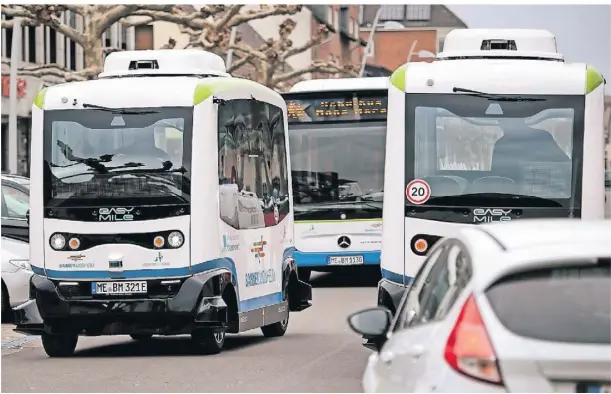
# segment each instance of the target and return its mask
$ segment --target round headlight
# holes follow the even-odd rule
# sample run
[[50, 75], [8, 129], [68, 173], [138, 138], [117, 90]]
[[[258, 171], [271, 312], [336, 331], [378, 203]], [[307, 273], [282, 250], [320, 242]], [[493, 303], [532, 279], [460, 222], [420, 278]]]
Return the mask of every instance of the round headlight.
[[158, 248], [159, 248], [163, 247], [165, 243], [165, 239], [161, 236], [156, 236], [154, 239], [154, 246]]
[[69, 249], [75, 250], [79, 248], [80, 246], [80, 241], [78, 238], [74, 237], [69, 240], [68, 245], [71, 248]]
[[177, 248], [183, 245], [184, 241], [184, 238], [181, 232], [177, 231], [174, 231], [170, 233], [168, 237], [168, 241], [169, 245], [173, 248]]
[[57, 233], [53, 235], [52, 236], [50, 240], [51, 247], [55, 250], [61, 250], [65, 247], [66, 243], [66, 239], [65, 238], [62, 234]]

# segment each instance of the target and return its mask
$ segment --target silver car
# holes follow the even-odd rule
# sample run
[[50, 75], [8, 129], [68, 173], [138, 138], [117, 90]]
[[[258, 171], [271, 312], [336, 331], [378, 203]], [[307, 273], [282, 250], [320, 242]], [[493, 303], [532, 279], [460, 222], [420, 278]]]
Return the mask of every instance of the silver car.
[[611, 221], [560, 220], [522, 220], [509, 223], [466, 227], [456, 237], [443, 240], [432, 249], [403, 299], [392, 322], [389, 311], [379, 308], [365, 310], [348, 317], [349, 324], [358, 333], [372, 339], [377, 349], [369, 358], [363, 378], [364, 392], [609, 392], [611, 375]]

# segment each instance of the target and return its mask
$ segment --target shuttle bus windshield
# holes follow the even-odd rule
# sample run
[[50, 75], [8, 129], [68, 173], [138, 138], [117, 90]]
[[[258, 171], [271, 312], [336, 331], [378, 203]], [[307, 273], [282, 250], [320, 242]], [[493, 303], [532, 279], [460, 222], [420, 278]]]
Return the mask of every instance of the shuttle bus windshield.
[[351, 218], [372, 219], [382, 217], [386, 125], [387, 91], [291, 93], [284, 96], [287, 102], [291, 155], [292, 179], [296, 220], [327, 220], [338, 219], [335, 215], [340, 204], [342, 212], [350, 212]]

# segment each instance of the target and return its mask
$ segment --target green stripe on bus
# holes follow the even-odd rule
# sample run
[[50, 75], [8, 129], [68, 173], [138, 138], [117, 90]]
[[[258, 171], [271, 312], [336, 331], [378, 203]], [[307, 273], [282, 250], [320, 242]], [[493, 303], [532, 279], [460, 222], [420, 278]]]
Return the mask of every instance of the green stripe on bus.
[[250, 80], [238, 78], [231, 78], [228, 77], [224, 78], [210, 78], [210, 80], [204, 81], [197, 86], [194, 93], [193, 103], [196, 105], [204, 101], [217, 92], [238, 87], [247, 87], [250, 89], [254, 89], [274, 94], [281, 98], [279, 94], [263, 85], [262, 85]]
[[403, 65], [405, 66], [402, 66], [393, 73], [390, 78], [391, 84], [398, 88], [400, 90], [404, 92], [405, 91], [405, 87], [406, 69], [407, 65]]
[[42, 109], [44, 104], [45, 97], [47, 90], [47, 88], [45, 87], [38, 92], [34, 100], [34, 104], [39, 108]]
[[587, 95], [601, 85], [605, 81], [602, 75], [594, 66], [587, 65], [586, 70], [586, 79], [585, 94]]

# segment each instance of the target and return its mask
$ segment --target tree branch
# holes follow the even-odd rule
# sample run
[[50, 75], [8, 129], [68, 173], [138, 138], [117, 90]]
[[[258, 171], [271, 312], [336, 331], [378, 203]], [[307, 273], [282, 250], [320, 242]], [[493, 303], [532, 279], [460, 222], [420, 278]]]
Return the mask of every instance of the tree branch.
[[239, 43], [234, 43], [236, 44], [231, 45], [230, 48], [241, 52], [245, 54], [246, 56], [250, 55], [252, 60], [252, 58], [257, 58], [263, 61], [268, 61], [268, 57], [262, 51], [258, 50], [256, 50], [248, 45]]
[[119, 21], [123, 18], [128, 16], [138, 9], [140, 6], [131, 4], [133, 5], [118, 5], [113, 7], [106, 13], [103, 16], [102, 22], [98, 26], [96, 34], [100, 35], [110, 28], [114, 24]]
[[[62, 23], [59, 17], [66, 7], [51, 5], [39, 5], [33, 4], [23, 6], [24, 8], [19, 10], [11, 7], [7, 7], [3, 6], [1, 9], [4, 14], [8, 16], [19, 17], [26, 18], [21, 22], [29, 26], [36, 26], [42, 24], [51, 28], [64, 35], [81, 46], [84, 46], [84, 37], [82, 33], [66, 24]], [[2, 21], [2, 28], [12, 28], [15, 23], [4, 23], [9, 21]]]
[[250, 10], [248, 13], [235, 15], [229, 22], [225, 28], [230, 28], [253, 20], [266, 18], [270, 16], [281, 15], [293, 15], [301, 11], [303, 7], [302, 5], [275, 5], [270, 9], [263, 9], [258, 11]]
[[232, 62], [232, 64], [227, 71], [229, 73], [236, 71], [244, 65], [250, 62], [250, 61], [252, 57], [251, 55], [246, 55], [242, 57], [237, 61], [236, 62]]
[[[48, 65], [43, 65], [24, 68], [18, 68], [18, 75], [23, 76], [31, 76], [43, 79], [50, 80], [47, 78], [55, 78], [67, 82], [83, 81], [87, 80], [87, 76], [99, 70], [85, 69], [78, 72], [74, 72], [70, 70], [67, 70], [57, 64], [46, 64]], [[3, 64], [10, 64], [10, 61], [2, 61]]]
[[335, 63], [314, 61], [311, 65], [302, 69], [296, 70], [278, 75], [273, 77], [270, 82], [271, 86], [275, 86], [284, 81], [291, 80], [306, 74], [315, 72], [329, 74], [334, 74], [338, 73], [347, 74], [352, 76], [356, 76], [356, 73], [346, 67], [343, 67]]
[[215, 25], [216, 30], [222, 30], [226, 28], [226, 26], [233, 17], [240, 13], [240, 11], [244, 5], [233, 5], [230, 10], [225, 13]]
[[290, 48], [280, 55], [280, 59], [283, 61], [297, 54], [302, 53], [320, 44], [323, 40], [327, 38], [329, 34], [328, 28], [324, 25], [319, 25], [313, 37], [301, 46], [297, 47], [292, 47]]

